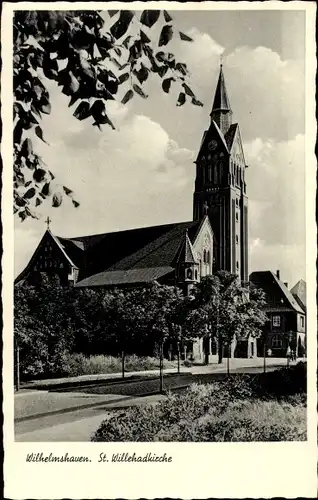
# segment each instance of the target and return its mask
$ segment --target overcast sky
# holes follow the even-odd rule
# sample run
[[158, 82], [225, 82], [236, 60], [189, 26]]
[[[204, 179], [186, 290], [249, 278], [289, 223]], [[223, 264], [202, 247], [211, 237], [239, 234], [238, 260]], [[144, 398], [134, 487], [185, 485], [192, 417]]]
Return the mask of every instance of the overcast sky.
[[301, 278], [305, 278], [305, 235], [304, 180], [305, 166], [304, 143], [304, 90], [305, 14], [301, 11], [204, 11], [176, 11], [172, 13], [175, 25], [194, 39], [193, 43], [181, 42], [176, 35], [171, 43], [171, 50], [190, 68], [192, 88], [204, 105], [203, 109], [187, 103], [180, 109], [175, 106], [177, 94], [164, 95], [155, 76], [144, 87], [150, 97], [146, 100], [137, 96], [126, 106], [112, 102], [109, 106], [109, 114], [116, 127], [115, 131], [105, 126], [102, 133], [88, 121], [79, 122], [72, 115], [74, 109], [68, 107], [68, 100], [53, 83], [49, 82], [53, 114], [43, 120], [43, 131], [49, 146], [36, 142], [36, 148], [60, 183], [72, 188], [81, 206], [75, 210], [69, 202], [58, 208], [44, 206], [40, 220], [15, 221], [15, 274], [21, 271], [27, 263], [45, 230], [44, 218], [48, 215], [52, 218], [51, 229], [53, 233], [62, 236], [73, 236], [120, 230], [128, 228], [191, 220], [195, 170], [193, 162], [197, 154], [203, 132], [209, 125], [209, 117], [219, 70], [220, 54], [224, 52], [223, 65], [234, 121], [239, 123], [247, 162], [247, 190], [249, 198], [249, 224], [250, 270], [280, 269], [282, 279], [292, 286]]

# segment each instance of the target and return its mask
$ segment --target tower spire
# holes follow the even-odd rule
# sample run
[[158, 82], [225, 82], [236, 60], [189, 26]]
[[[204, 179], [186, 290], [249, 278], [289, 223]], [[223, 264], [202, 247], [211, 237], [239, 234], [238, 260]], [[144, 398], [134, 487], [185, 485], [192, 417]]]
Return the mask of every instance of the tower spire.
[[221, 130], [224, 135], [227, 132], [232, 122], [232, 112], [230, 104], [226, 87], [224, 75], [223, 70], [223, 54], [220, 57], [220, 69], [219, 76], [214, 98], [211, 114], [211, 120], [215, 121]]

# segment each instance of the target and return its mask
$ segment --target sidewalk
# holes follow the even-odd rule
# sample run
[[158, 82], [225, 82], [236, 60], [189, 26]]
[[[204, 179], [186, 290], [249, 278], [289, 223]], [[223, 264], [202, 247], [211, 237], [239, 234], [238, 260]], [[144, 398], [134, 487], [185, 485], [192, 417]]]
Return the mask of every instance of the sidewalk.
[[[21, 392], [31, 391], [38, 388], [50, 389], [50, 386], [66, 384], [77, 384], [87, 382], [98, 382], [114, 380], [122, 380], [122, 375], [120, 371], [116, 373], [112, 373], [85, 375], [73, 377], [69, 377], [53, 379], [38, 380], [32, 381], [22, 386]], [[224, 358], [222, 364], [218, 364], [217, 357], [216, 355], [210, 357], [210, 364], [206, 365], [194, 365], [191, 367], [180, 366], [180, 373], [188, 373], [197, 374], [211, 372], [219, 372], [226, 371], [227, 364], [227, 360]], [[248, 359], [242, 358], [230, 358], [230, 365], [231, 369], [263, 366], [263, 358], [252, 358]], [[159, 376], [159, 369], [153, 369], [155, 370], [125, 372], [125, 379], [128, 379], [132, 377]], [[266, 366], [283, 366], [287, 364], [286, 358], [266, 358]], [[177, 368], [168, 368], [163, 370], [164, 374], [172, 374], [177, 373]], [[20, 394], [16, 392], [16, 396]]]

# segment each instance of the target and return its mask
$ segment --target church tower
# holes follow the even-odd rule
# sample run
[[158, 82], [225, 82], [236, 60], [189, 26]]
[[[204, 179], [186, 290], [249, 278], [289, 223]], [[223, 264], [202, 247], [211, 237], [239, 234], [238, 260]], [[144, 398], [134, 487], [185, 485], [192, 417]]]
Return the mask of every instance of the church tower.
[[245, 171], [247, 167], [245, 163], [243, 148], [238, 123], [232, 123], [232, 112], [228, 96], [223, 72], [223, 68], [221, 63], [219, 76], [212, 108], [210, 115], [211, 119], [209, 129], [204, 132], [196, 162], [196, 174], [193, 207], [193, 214], [194, 220], [198, 220], [208, 213], [214, 233], [216, 249], [215, 254], [214, 270], [226, 270], [239, 276], [241, 280], [248, 281], [248, 202], [246, 191]]

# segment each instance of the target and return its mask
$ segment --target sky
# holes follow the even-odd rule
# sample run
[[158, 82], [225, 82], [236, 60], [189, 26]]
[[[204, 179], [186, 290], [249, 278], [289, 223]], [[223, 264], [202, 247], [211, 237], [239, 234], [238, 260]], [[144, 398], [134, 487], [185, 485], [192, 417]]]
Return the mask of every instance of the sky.
[[[68, 99], [53, 82], [47, 82], [52, 104], [52, 113], [43, 119], [42, 128], [48, 145], [34, 140], [35, 147], [59, 183], [71, 188], [80, 205], [76, 210], [67, 199], [58, 209], [43, 203], [39, 220], [15, 221], [15, 276], [25, 267], [46, 229], [44, 219], [49, 215], [52, 220], [51, 229], [55, 235], [71, 237], [181, 221], [191, 220], [195, 172], [195, 160], [203, 133], [207, 128], [219, 71], [220, 55], [223, 54], [223, 68], [234, 121], [239, 123], [247, 165], [247, 192], [249, 199], [249, 229], [250, 271], [280, 269], [281, 279], [291, 287], [301, 278], [305, 278], [305, 60], [305, 14], [300, 11], [177, 11], [171, 12], [175, 27], [193, 38], [193, 42], [180, 41], [176, 31], [168, 46], [178, 59], [186, 63], [191, 73], [190, 80], [192, 89], [203, 104], [203, 108], [187, 104], [176, 108], [177, 93], [164, 94], [155, 75], [144, 84], [148, 99], [137, 96], [126, 105], [120, 104], [121, 93], [117, 101], [107, 102], [109, 116], [116, 127], [115, 131], [106, 126], [100, 131], [92, 125], [92, 120], [77, 121], [72, 115], [74, 109], [68, 107]], [[151, 29], [153, 40], [158, 38], [159, 26]], [[104, 13], [105, 19], [110, 22], [108, 15]]]

